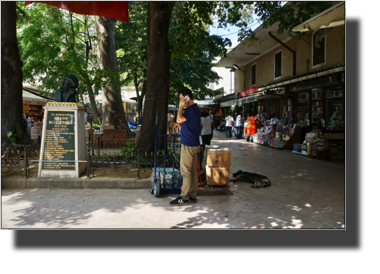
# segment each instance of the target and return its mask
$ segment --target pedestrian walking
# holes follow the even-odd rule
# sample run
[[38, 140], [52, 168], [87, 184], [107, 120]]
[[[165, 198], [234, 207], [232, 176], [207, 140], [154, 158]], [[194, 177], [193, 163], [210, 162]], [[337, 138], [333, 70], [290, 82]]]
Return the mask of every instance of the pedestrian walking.
[[239, 113], [236, 119], [236, 130], [237, 128], [236, 137], [237, 139], [241, 139], [242, 138], [242, 134], [244, 129], [243, 119], [242, 117], [242, 113]]
[[257, 123], [262, 121], [259, 119], [259, 115], [258, 114], [256, 118], [253, 114], [252, 116], [248, 117], [247, 134], [247, 142], [251, 141], [249, 140], [253, 141], [252, 138], [255, 133], [256, 133], [257, 127]]
[[234, 124], [234, 120], [231, 116], [231, 114], [229, 114], [229, 116], [225, 118], [226, 124], [226, 136], [227, 138], [231, 138], [232, 137], [231, 132], [232, 128]]
[[[181, 174], [183, 178], [183, 183], [181, 189], [181, 194], [174, 200], [169, 203], [172, 205], [179, 205], [188, 204], [189, 202], [198, 202], [196, 197], [198, 190], [198, 179], [197, 164], [196, 162], [198, 154], [200, 150], [199, 134], [201, 127], [201, 113], [197, 104], [193, 102], [192, 91], [189, 89], [185, 88], [179, 91], [180, 100], [178, 113], [176, 122], [178, 123], [172, 128], [178, 129], [181, 125], [181, 153], [180, 164]], [[183, 113], [183, 108], [187, 106], [186, 113]]]
[[202, 143], [201, 148], [202, 146], [203, 150], [205, 149], [205, 145], [211, 145], [212, 132], [211, 117], [209, 116], [207, 111], [202, 111], [201, 114], [201, 133]]
[[27, 117], [25, 113], [23, 113], [22, 118], [23, 125], [26, 130], [27, 127]]

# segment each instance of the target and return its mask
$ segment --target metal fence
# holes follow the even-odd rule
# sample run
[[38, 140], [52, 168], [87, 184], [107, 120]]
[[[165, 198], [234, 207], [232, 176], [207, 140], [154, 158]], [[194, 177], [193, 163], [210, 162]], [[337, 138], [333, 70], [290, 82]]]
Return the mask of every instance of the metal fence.
[[28, 164], [27, 155], [27, 150], [26, 148], [22, 149], [8, 149], [2, 146], [1, 151], [1, 167], [2, 171], [1, 172], [2, 174], [11, 175], [20, 175], [24, 177], [25, 179], [27, 176], [28, 168], [30, 165]]
[[[154, 153], [142, 153], [138, 150], [134, 152], [130, 151], [126, 152], [122, 152], [126, 145], [119, 140], [103, 142], [99, 139], [91, 144], [91, 140], [87, 139], [87, 158], [85, 162], [87, 163], [87, 178], [90, 178], [90, 174], [94, 175], [95, 170], [132, 171], [137, 171], [137, 178], [140, 178], [140, 171], [154, 168]], [[3, 147], [1, 151], [2, 156], [1, 161], [2, 174], [6, 174], [7, 172], [12, 170], [12, 175], [20, 175], [24, 178], [30, 177], [30, 168], [41, 162], [39, 159], [40, 143], [36, 140], [35, 144], [35, 149], [38, 153], [38, 160], [34, 160], [30, 159], [30, 155], [31, 149], [26, 149], [28, 148], [8, 150]], [[163, 150], [157, 152], [156, 165], [170, 167], [180, 165], [180, 142], [174, 143], [176, 152], [173, 156], [173, 140], [167, 142], [166, 155], [166, 159], [164, 162], [165, 154]], [[198, 163], [202, 163], [203, 152], [200, 152], [197, 157]], [[129, 144], [136, 144], [137, 140], [133, 141], [129, 140]], [[63, 160], [61, 162], [68, 162]]]

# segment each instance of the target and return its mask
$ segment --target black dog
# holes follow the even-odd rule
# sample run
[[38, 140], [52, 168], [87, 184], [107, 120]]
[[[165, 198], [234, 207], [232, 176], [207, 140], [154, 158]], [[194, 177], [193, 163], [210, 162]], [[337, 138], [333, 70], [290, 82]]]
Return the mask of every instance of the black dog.
[[265, 188], [269, 186], [271, 186], [271, 184], [270, 180], [266, 176], [254, 173], [244, 172], [240, 170], [238, 172], [233, 174], [233, 177], [237, 177], [231, 181], [234, 183], [238, 180], [241, 180], [250, 182], [254, 185], [251, 186], [251, 188], [256, 188], [261, 187]]

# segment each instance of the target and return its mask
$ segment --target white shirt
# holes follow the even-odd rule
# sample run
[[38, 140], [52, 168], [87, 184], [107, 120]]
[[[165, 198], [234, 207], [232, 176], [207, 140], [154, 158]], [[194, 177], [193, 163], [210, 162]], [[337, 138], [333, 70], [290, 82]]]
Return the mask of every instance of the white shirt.
[[234, 119], [231, 117], [229, 116], [225, 118], [226, 123], [226, 127], [232, 127], [232, 122], [234, 122]]
[[241, 120], [241, 115], [238, 115], [236, 119], [236, 126], [243, 126], [242, 119]]
[[210, 135], [212, 134], [211, 127], [211, 120], [210, 116], [206, 117], [201, 117], [201, 127], [202, 125], [201, 135]]

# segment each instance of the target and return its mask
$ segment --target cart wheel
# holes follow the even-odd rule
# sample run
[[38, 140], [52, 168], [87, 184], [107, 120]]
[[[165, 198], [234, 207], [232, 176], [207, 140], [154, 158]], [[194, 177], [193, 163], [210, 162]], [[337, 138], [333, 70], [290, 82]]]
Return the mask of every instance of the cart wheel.
[[153, 193], [155, 197], [158, 197], [160, 194], [160, 185], [158, 181], [156, 181], [154, 185]]

